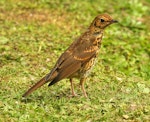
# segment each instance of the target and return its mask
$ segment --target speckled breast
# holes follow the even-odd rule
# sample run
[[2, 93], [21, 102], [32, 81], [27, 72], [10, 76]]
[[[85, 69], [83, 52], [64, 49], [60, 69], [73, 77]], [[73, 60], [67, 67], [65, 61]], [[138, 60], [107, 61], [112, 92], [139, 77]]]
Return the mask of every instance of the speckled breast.
[[97, 61], [97, 56], [98, 56], [101, 43], [103, 34], [102, 33], [100, 34], [95, 37], [95, 41], [93, 41], [93, 45], [92, 46], [96, 47], [95, 50], [96, 48], [95, 53], [95, 54], [90, 60], [83, 64], [82, 68], [72, 75], [71, 74], [70, 78], [80, 78], [78, 79], [83, 78], [89, 77], [88, 76], [91, 72], [93, 68]]

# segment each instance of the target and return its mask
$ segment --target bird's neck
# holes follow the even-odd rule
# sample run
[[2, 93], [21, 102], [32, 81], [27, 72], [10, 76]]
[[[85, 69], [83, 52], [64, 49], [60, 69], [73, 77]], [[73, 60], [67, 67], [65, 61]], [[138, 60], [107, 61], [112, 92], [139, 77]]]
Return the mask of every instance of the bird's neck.
[[101, 29], [97, 27], [89, 27], [89, 30], [92, 35], [98, 36], [102, 34], [103, 34], [103, 29]]
[[99, 49], [102, 41], [103, 33], [103, 29], [97, 28], [92, 26], [92, 27], [89, 28], [89, 32], [95, 39], [93, 41], [93, 45], [96, 45]]

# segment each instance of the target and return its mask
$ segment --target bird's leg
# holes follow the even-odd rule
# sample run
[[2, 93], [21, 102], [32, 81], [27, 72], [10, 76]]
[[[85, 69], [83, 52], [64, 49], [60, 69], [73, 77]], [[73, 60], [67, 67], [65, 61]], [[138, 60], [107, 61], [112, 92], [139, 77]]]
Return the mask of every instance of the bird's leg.
[[74, 87], [72, 78], [70, 78], [71, 88], [72, 96], [76, 96], [74, 89]]
[[86, 78], [81, 78], [80, 83], [81, 89], [85, 97], [88, 98], [88, 97], [85, 90], [84, 85]]

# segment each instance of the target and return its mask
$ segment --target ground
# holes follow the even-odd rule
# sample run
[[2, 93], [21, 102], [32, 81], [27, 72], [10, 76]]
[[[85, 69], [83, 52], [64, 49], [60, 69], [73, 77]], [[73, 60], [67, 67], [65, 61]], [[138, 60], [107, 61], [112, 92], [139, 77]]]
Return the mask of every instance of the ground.
[[[117, 1], [111, 0], [107, 1], [103, 0], [88, 0], [84, 1], [78, 0], [74, 1], [70, 0], [59, 0], [55, 1], [51, 0], [39, 0], [35, 1], [31, 0], [27, 0], [23, 1], [19, 0], [1, 0], [0, 3], [0, 121], [5, 122], [15, 122], [40, 121], [79, 122], [83, 121], [88, 122], [102, 121], [111, 122], [150, 122], [150, 46], [149, 42], [150, 38], [150, 26], [149, 22], [150, 16], [150, 0], [133, 0], [127, 1], [123, 0]], [[86, 83], [86, 88], [89, 99], [84, 98], [78, 85], [79, 81], [75, 79], [77, 97], [70, 97], [70, 83], [66, 78], [52, 87], [48, 87], [45, 85], [37, 90], [26, 99], [22, 99], [22, 94], [42, 77], [49, 72], [62, 52], [71, 44], [71, 42], [87, 29], [94, 17], [102, 13], [107, 13], [120, 22], [109, 27], [108, 27], [105, 32], [98, 60], [91, 74]]]

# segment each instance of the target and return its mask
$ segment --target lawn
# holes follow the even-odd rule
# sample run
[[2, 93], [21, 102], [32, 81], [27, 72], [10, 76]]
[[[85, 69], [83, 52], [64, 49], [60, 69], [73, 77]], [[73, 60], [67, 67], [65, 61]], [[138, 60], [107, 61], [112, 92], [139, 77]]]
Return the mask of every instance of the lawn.
[[[52, 122], [102, 122], [149, 122], [150, 120], [150, 21], [150, 0], [110, 0], [106, 2], [105, 0], [63, 0], [11, 0], [0, 0], [0, 122], [43, 122], [47, 121]], [[107, 13], [120, 22], [109, 27], [105, 31], [102, 45], [100, 51], [98, 61], [86, 83], [86, 88], [88, 95], [88, 99], [84, 98], [80, 89], [79, 88], [79, 81], [75, 79], [77, 97], [70, 97], [70, 85], [69, 80], [65, 79], [56, 84], [51, 87], [43, 86], [31, 94], [27, 99], [23, 99], [22, 96], [24, 92], [46, 74], [47, 74], [54, 65], [56, 61], [61, 54], [72, 42], [76, 38], [88, 28], [94, 17], [102, 13]]]

